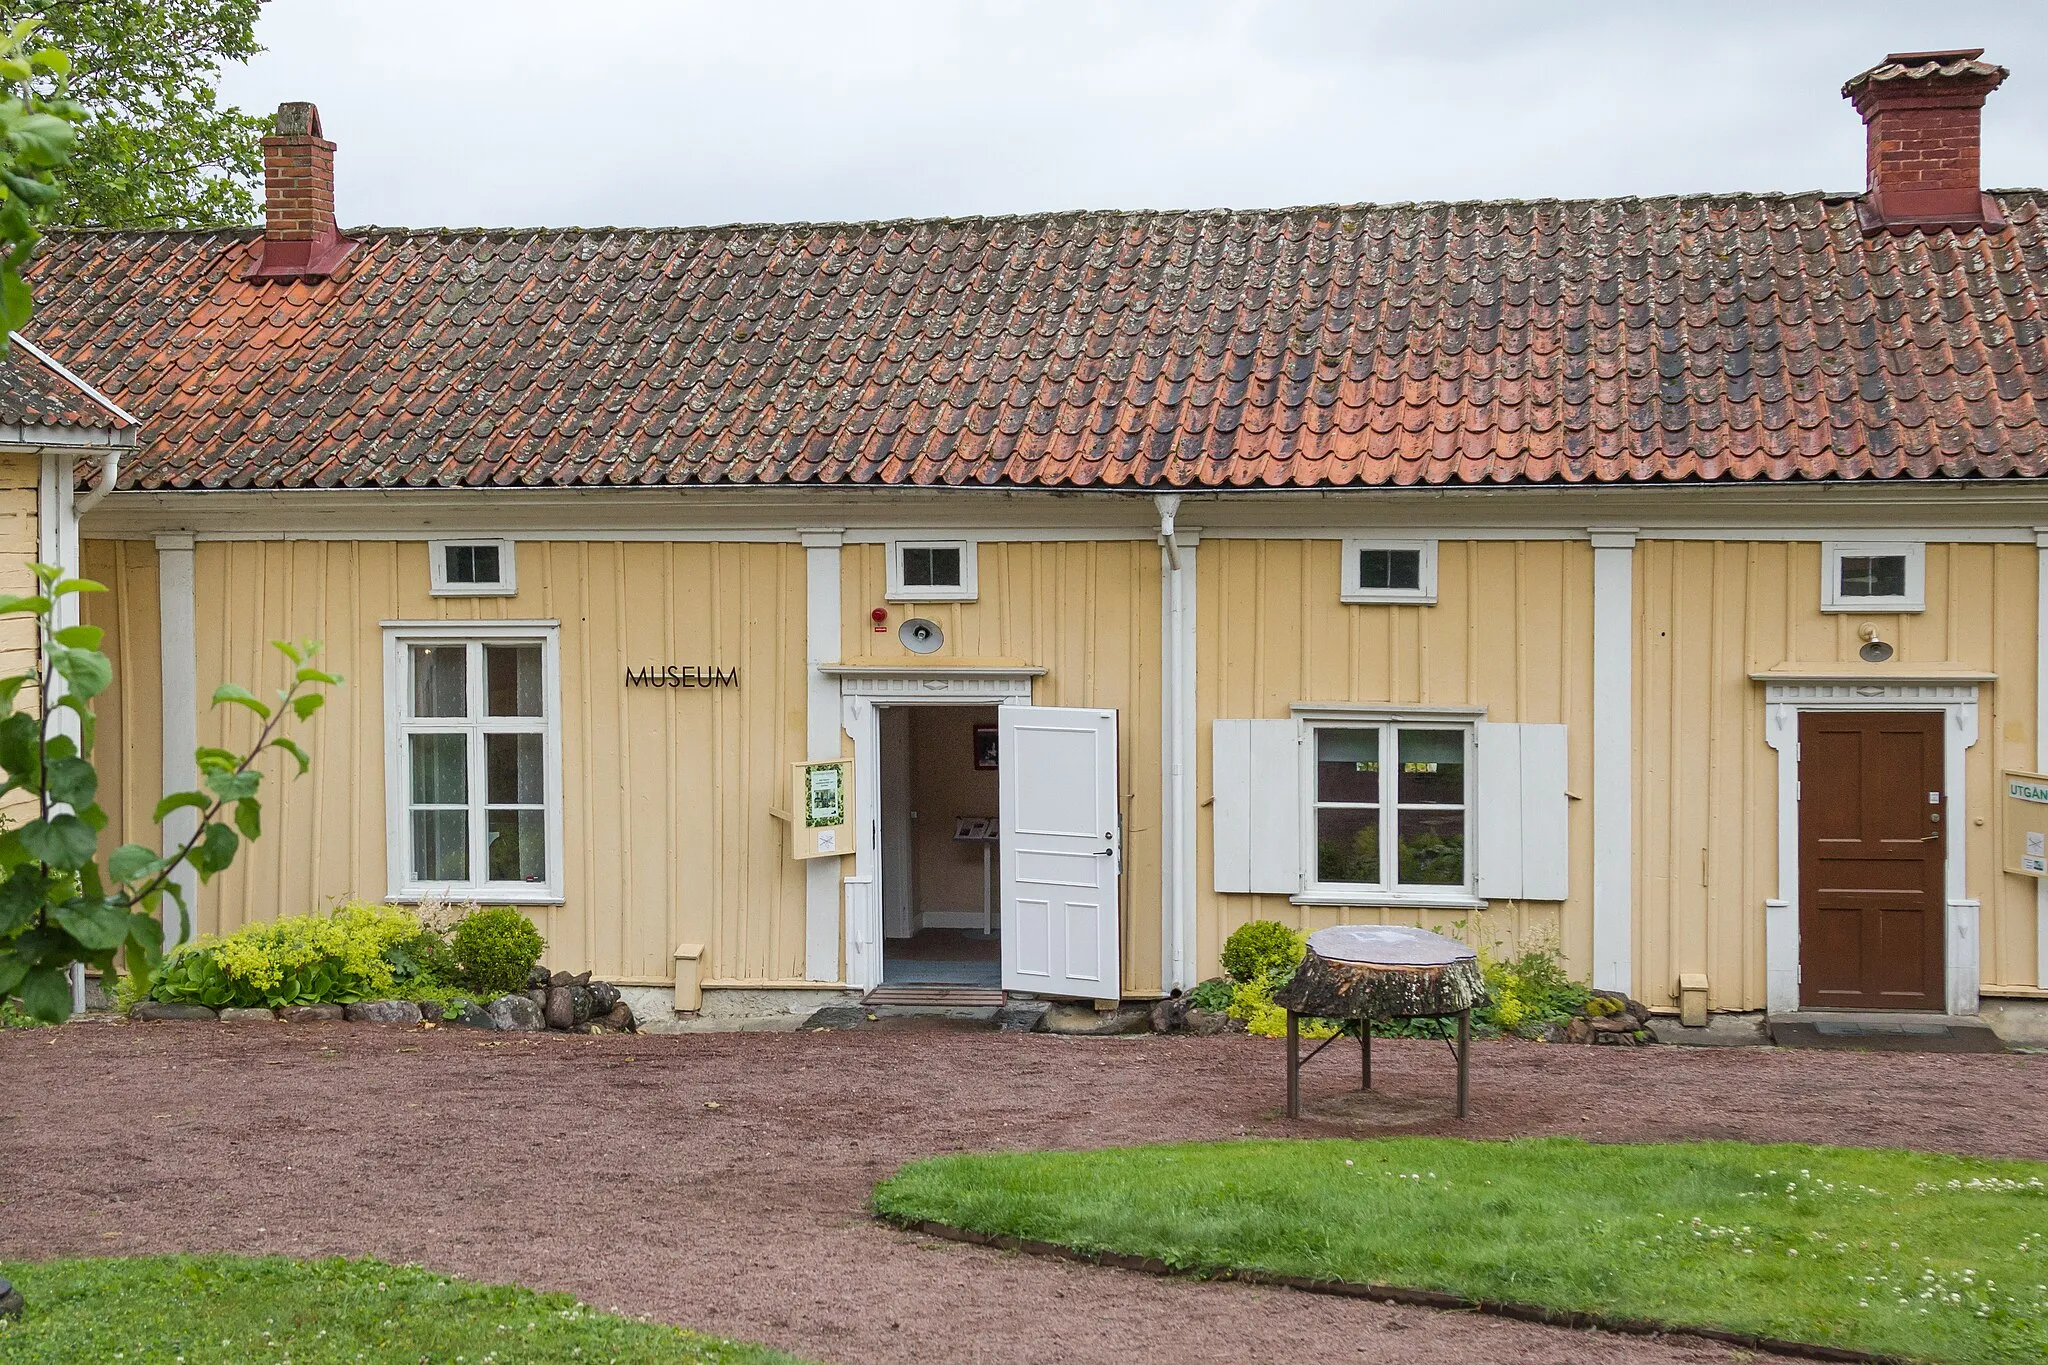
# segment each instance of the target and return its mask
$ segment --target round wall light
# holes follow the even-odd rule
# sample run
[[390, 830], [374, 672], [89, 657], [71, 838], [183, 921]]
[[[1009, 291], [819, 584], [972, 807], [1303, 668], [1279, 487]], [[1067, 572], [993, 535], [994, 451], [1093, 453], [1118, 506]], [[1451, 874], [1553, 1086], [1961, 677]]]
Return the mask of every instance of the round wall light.
[[918, 654], [930, 654], [941, 648], [944, 642], [943, 631], [936, 622], [923, 618], [912, 618], [905, 621], [899, 629], [899, 639], [906, 649]]
[[1876, 625], [1867, 624], [1860, 628], [1859, 634], [1863, 642], [1858, 651], [1859, 657], [1865, 662], [1874, 664], [1887, 662], [1894, 657], [1894, 646], [1878, 637]]

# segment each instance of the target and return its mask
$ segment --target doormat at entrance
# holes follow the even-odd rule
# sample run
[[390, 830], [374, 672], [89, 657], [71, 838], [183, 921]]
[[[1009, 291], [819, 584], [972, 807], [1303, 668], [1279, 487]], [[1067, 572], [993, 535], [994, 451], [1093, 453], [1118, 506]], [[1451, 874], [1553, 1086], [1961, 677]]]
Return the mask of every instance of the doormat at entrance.
[[1833, 1014], [1804, 1012], [1794, 1015], [1772, 1015], [1767, 1020], [1771, 1041], [1783, 1048], [1880, 1052], [1995, 1053], [2007, 1051], [2005, 1044], [1988, 1025], [1975, 1018], [1917, 1014]]

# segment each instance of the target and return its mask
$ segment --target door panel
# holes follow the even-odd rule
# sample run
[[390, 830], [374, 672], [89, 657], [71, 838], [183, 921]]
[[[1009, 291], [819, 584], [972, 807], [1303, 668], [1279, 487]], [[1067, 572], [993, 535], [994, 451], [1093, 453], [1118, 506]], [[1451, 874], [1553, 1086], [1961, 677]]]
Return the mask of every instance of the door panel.
[[1001, 799], [1000, 857], [1005, 926], [1002, 943], [1004, 989], [1045, 995], [1105, 999], [1120, 997], [1119, 884], [1122, 839], [1117, 817], [1117, 728], [1115, 711], [1005, 705], [998, 708], [999, 771]]
[[1800, 717], [1799, 775], [1801, 1004], [1810, 1008], [1940, 1010], [1944, 1004], [1944, 862], [1942, 717], [1937, 713], [1807, 712]]

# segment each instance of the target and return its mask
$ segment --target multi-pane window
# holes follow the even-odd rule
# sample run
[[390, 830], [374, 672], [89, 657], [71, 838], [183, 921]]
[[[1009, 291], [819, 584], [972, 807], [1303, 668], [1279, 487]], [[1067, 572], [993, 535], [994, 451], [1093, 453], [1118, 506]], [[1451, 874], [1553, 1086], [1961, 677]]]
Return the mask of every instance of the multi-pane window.
[[513, 544], [505, 540], [476, 540], [472, 541], [431, 541], [428, 546], [431, 575], [431, 592], [437, 596], [513, 595], [516, 590]]
[[898, 541], [890, 542], [887, 593], [889, 600], [908, 601], [973, 600], [976, 595], [975, 570], [975, 545], [969, 540]]
[[1426, 540], [1391, 540], [1352, 538], [1343, 543], [1343, 574], [1340, 589], [1341, 600], [1355, 603], [1428, 604], [1436, 599], [1436, 544]]
[[397, 880], [416, 891], [518, 889], [543, 893], [559, 882], [551, 794], [558, 787], [553, 775], [551, 638], [509, 635], [477, 639], [399, 639], [392, 660], [401, 673], [396, 760], [402, 780], [402, 809], [394, 825], [403, 846]]
[[961, 547], [932, 545], [928, 546], [905, 546], [902, 550], [902, 575], [905, 586], [915, 588], [941, 587], [959, 588], [961, 579]]
[[1822, 547], [1822, 609], [1841, 612], [1914, 611], [1924, 610], [1924, 544], [1827, 542]]
[[1900, 597], [1906, 593], [1906, 557], [1902, 554], [1888, 555], [1845, 555], [1840, 559], [1839, 580], [1841, 595], [1846, 598]]
[[1319, 890], [1421, 891], [1465, 888], [1469, 881], [1466, 853], [1468, 751], [1471, 731], [1466, 728], [1385, 723], [1374, 725], [1324, 725], [1311, 730], [1314, 753], [1313, 793], [1314, 882]]

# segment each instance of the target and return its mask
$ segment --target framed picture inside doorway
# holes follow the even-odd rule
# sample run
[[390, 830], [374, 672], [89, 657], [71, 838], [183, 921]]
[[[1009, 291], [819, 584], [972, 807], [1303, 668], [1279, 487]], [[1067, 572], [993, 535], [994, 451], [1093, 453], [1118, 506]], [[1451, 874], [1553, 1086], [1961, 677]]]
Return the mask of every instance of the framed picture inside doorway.
[[995, 770], [998, 766], [999, 749], [997, 726], [993, 724], [976, 724], [972, 735], [974, 766], [978, 769]]

